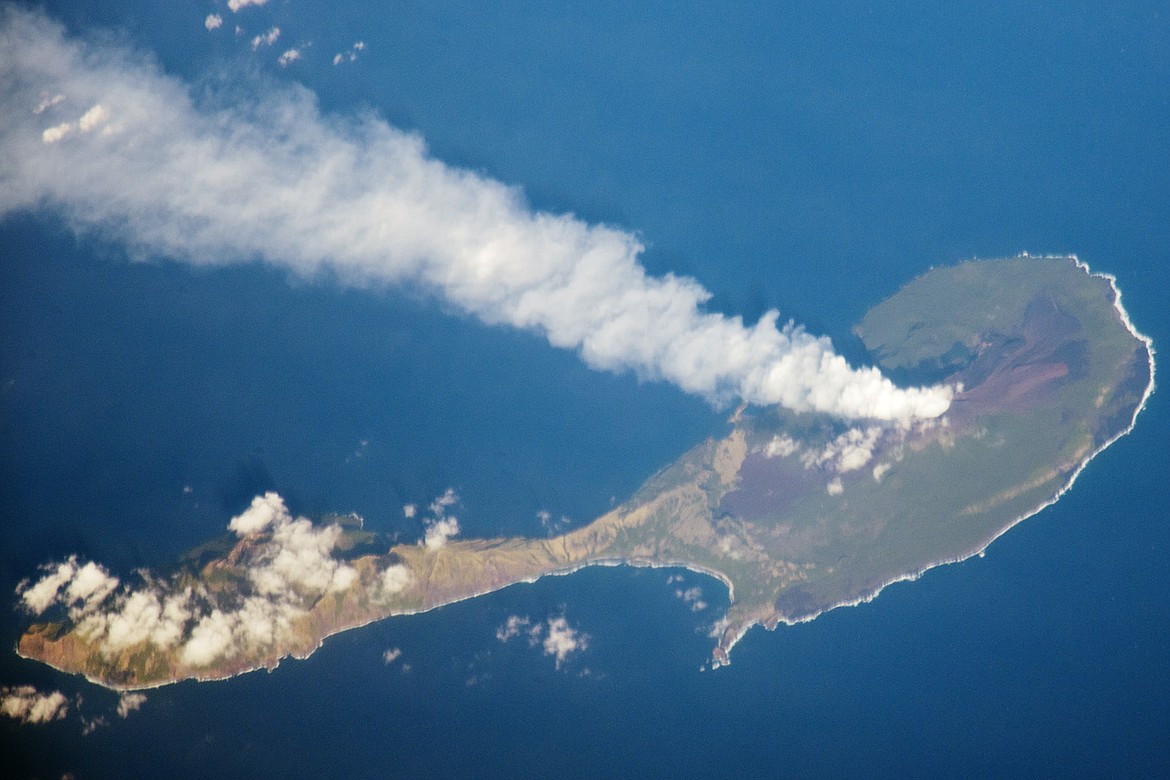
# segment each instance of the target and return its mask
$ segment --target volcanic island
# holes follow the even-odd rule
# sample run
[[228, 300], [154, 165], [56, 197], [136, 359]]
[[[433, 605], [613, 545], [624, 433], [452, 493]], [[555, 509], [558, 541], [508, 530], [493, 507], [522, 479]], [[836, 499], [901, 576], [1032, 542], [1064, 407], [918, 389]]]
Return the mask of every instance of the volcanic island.
[[[37, 618], [18, 641], [18, 653], [118, 690], [152, 687], [186, 679], [221, 679], [311, 654], [330, 635], [395, 615], [418, 613], [520, 583], [596, 565], [681, 567], [715, 577], [727, 586], [731, 604], [718, 626], [710, 666], [726, 665], [733, 646], [748, 628], [811, 620], [826, 610], [869, 600], [887, 585], [980, 553], [1010, 527], [1055, 502], [1094, 456], [1131, 429], [1154, 385], [1153, 345], [1130, 325], [1113, 278], [1093, 273], [1075, 257], [1024, 257], [933, 268], [869, 311], [854, 329], [875, 365], [902, 385], [944, 383], [956, 390], [944, 416], [908, 424], [842, 421], [818, 414], [750, 407], [738, 409], [723, 436], [703, 442], [651, 477], [629, 499], [586, 525], [551, 538], [444, 539], [441, 544], [393, 544], [364, 529], [356, 516], [274, 520], [246, 523], [233, 519], [234, 532], [191, 551], [166, 572], [137, 571], [131, 584], [73, 559], [18, 591]], [[318, 579], [282, 575], [281, 561], [297, 537], [318, 555]], [[231, 637], [251, 631], [246, 643]]]

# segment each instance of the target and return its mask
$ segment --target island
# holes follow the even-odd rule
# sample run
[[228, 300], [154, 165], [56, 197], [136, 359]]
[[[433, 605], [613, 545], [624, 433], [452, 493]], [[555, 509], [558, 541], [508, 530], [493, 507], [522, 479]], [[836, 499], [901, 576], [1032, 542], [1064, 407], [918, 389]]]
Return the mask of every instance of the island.
[[229, 525], [230, 534], [189, 552], [170, 571], [140, 572], [124, 583], [94, 562], [66, 561], [45, 567], [40, 580], [23, 582], [17, 593], [35, 620], [18, 641], [18, 653], [118, 690], [152, 687], [184, 679], [217, 680], [311, 654], [327, 636], [395, 615], [417, 613], [524, 582], [598, 565], [681, 567], [715, 577], [729, 589], [730, 606], [717, 626], [710, 666], [726, 665], [733, 647], [749, 628], [810, 620], [827, 610], [872, 599], [889, 583], [914, 578], [929, 568], [976, 555], [1012, 526], [1056, 501], [1093, 457], [1130, 429], [1154, 386], [1153, 346], [1131, 326], [1113, 277], [1093, 273], [1076, 257], [1019, 257], [932, 269], [868, 312], [854, 330], [875, 365], [902, 384], [945, 383], [955, 387], [953, 402], [943, 417], [903, 424], [842, 420], [769, 408], [740, 407], [722, 436], [703, 442], [645, 481], [635, 495], [590, 523], [552, 538], [460, 539], [437, 501], [424, 541], [391, 544], [363, 528], [359, 517], [293, 518], [275, 493], [259, 497]]

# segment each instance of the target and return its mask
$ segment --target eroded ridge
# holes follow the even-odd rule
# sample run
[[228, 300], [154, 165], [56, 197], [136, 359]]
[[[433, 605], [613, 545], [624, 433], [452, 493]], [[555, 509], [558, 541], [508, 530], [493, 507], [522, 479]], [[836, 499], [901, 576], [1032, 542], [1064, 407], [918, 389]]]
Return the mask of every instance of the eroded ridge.
[[190, 552], [170, 573], [140, 573], [132, 583], [121, 582], [100, 567], [73, 559], [47, 568], [40, 580], [21, 585], [24, 606], [43, 617], [20, 638], [19, 653], [114, 688], [148, 687], [187, 678], [218, 679], [312, 653], [328, 635], [393, 615], [421, 612], [522, 582], [595, 565], [681, 566], [716, 577], [728, 587], [731, 605], [714, 627], [713, 667], [728, 663], [730, 650], [750, 627], [810, 620], [830, 608], [869, 600], [889, 583], [912, 578], [929, 568], [978, 554], [1009, 527], [1056, 501], [1094, 456], [1130, 429], [1154, 386], [1153, 345], [1132, 327], [1113, 278], [1094, 274], [1075, 257], [1021, 257], [931, 270], [867, 313], [856, 330], [878, 366], [906, 384], [942, 382], [957, 389], [946, 416], [914, 422], [842, 422], [826, 416], [767, 408], [740, 408], [723, 437], [702, 443], [646, 481], [632, 498], [589, 524], [554, 538], [458, 539], [451, 518], [435, 517], [423, 542], [390, 546], [352, 516], [326, 518], [317, 524], [289, 515], [278, 497], [258, 497], [252, 508], [232, 521], [233, 534]]

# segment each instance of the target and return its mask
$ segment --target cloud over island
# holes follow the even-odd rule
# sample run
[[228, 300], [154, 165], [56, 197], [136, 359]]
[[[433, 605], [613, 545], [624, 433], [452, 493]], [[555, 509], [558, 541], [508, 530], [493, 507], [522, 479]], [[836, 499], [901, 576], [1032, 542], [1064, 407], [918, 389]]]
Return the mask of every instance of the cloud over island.
[[[358, 580], [356, 569], [333, 555], [343, 531], [338, 524], [319, 526], [304, 518], [293, 518], [280, 495], [270, 492], [256, 497], [244, 511], [232, 518], [227, 528], [244, 544], [231, 564], [242, 567], [248, 587], [224, 601], [207, 591], [205, 585], [179, 587], [143, 572], [137, 583], [124, 582], [96, 562], [81, 563], [76, 556], [42, 567], [43, 574], [36, 582], [23, 581], [16, 590], [27, 613], [39, 616], [54, 608], [66, 614], [76, 630], [107, 658], [145, 643], [162, 650], [175, 652], [185, 666], [200, 667], [267, 648], [286, 640], [294, 624], [316, 600], [328, 594], [344, 592]], [[381, 573], [373, 594], [389, 597], [411, 584], [411, 574], [403, 564], [392, 564]]]

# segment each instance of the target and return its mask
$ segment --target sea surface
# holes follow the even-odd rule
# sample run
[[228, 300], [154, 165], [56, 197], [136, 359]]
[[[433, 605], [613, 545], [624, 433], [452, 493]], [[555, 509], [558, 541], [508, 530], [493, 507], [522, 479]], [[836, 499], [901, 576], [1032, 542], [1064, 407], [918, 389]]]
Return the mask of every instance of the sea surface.
[[[650, 7], [632, 12], [626, 3], [431, 3], [424, 7], [290, 1], [238, 15], [253, 28], [279, 23], [286, 41], [312, 41], [305, 59], [284, 71], [233, 37], [202, 28], [215, 3], [46, 3], [75, 32], [109, 25], [186, 81], [223, 68], [306, 85], [327, 112], [373, 111], [424, 136], [436, 157], [524, 188], [533, 206], [640, 231], [651, 271], [692, 275], [713, 292], [712, 308], [753, 319], [772, 306], [857, 355], [849, 330], [865, 310], [932, 265], [1019, 253], [1071, 253], [1116, 277], [1135, 327], [1170, 345], [1170, 13], [1159, 2], [978, 5], [811, 3]], [[151, 691], [140, 711], [117, 718], [115, 693], [0, 652], [0, 685], [34, 684], [84, 699], [68, 720], [36, 727], [0, 720], [3, 776], [316, 776], [356, 777], [1164, 775], [1170, 768], [1170, 407], [1157, 391], [1131, 432], [1091, 463], [1065, 498], [999, 539], [982, 556], [888, 588], [873, 602], [770, 633], [755, 628], [734, 648], [731, 667], [700, 673], [728, 594], [716, 581], [678, 570], [590, 569], [332, 637], [312, 658], [215, 684], [186, 682]], [[12, 648], [24, 624], [13, 590], [41, 564], [77, 552], [123, 574], [166, 562], [219, 532], [257, 491], [278, 490], [297, 514], [357, 511], [372, 529], [414, 540], [423, 530], [401, 510], [455, 488], [464, 535], [545, 534], [538, 511], [579, 526], [626, 497], [649, 475], [722, 426], [727, 413], [663, 385], [594, 372], [534, 335], [485, 327], [413, 289], [346, 289], [253, 264], [198, 270], [160, 258], [135, 263], [100, 234], [77, 235], [49, 210], [0, 223], [0, 647]], [[589, 641], [561, 664], [520, 639], [501, 644], [495, 632], [510, 616], [563, 617]], [[328, 59], [360, 39], [367, 47], [342, 70]], [[697, 585], [707, 606], [697, 611], [676, 594]], [[107, 720], [84, 736], [77, 716]]]

